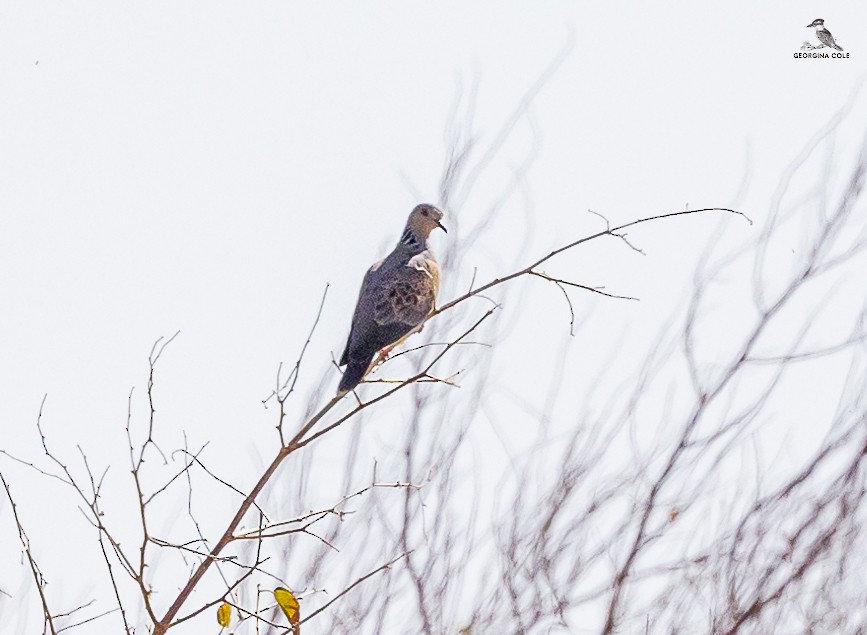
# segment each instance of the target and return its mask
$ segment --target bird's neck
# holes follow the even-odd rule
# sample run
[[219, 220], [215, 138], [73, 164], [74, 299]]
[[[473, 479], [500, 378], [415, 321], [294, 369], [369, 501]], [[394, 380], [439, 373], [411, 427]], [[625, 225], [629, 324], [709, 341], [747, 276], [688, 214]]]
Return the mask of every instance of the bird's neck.
[[412, 250], [416, 252], [420, 252], [427, 249], [427, 239], [421, 237], [412, 231], [411, 227], [406, 227], [400, 239], [398, 246]]

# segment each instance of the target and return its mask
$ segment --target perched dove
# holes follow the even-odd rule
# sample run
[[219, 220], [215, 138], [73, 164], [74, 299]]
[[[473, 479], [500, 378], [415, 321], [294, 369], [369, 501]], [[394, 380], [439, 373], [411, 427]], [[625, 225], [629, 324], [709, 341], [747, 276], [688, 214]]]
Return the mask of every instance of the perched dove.
[[421, 204], [412, 209], [398, 244], [388, 256], [371, 267], [363, 279], [346, 347], [340, 361], [340, 366], [347, 365], [337, 390], [339, 395], [355, 388], [368, 370], [375, 354], [382, 349], [397, 343], [417, 330], [425, 319], [434, 309], [440, 281], [440, 268], [428, 244], [429, 234], [438, 227], [446, 231], [440, 221], [444, 214], [433, 205]]

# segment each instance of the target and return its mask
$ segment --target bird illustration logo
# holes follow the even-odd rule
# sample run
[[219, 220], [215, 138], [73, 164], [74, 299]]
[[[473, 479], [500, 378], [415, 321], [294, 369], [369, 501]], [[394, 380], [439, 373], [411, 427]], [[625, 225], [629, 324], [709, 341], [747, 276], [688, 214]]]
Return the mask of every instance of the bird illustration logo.
[[820, 46], [810, 48], [817, 48], [826, 47], [833, 48], [839, 51], [843, 51], [842, 47], [836, 43], [830, 31], [824, 27], [824, 19], [817, 18], [805, 28], [815, 28], [816, 36], [820, 43]]

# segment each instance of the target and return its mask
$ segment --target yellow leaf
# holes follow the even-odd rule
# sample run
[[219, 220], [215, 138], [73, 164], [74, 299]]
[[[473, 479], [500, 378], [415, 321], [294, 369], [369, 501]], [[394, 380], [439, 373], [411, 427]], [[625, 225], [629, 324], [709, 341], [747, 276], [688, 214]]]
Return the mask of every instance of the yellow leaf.
[[231, 613], [232, 609], [231, 605], [224, 601], [219, 607], [217, 613], [217, 620], [220, 626], [226, 629], [229, 625], [231, 620]]
[[284, 587], [278, 587], [273, 591], [275, 599], [292, 626], [295, 635], [300, 635], [300, 609], [299, 604], [293, 593]]

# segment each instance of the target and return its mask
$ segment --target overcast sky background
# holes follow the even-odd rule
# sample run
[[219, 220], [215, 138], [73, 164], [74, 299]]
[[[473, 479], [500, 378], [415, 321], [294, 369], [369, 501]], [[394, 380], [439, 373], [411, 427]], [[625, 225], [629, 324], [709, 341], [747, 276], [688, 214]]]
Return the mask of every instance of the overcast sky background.
[[[36, 460], [40, 444], [34, 426], [41, 399], [47, 394], [44, 424], [51, 444], [72, 461], [79, 443], [94, 463], [127, 474], [123, 427], [130, 388], [136, 386], [136, 414], [143, 414], [148, 352], [156, 338], [181, 331], [159, 368], [159, 405], [168, 448], [182, 445], [181, 429], [197, 444], [211, 441], [214, 460], [233, 483], [250, 484], [260, 457], [271, 455], [273, 412], [262, 409], [279, 363], [293, 361], [315, 314], [325, 283], [331, 284], [323, 318], [309, 353], [311, 380], [342, 348], [362, 274], [397, 239], [408, 211], [420, 200], [436, 203], [446, 147], [444, 135], [456, 98], [477, 89], [474, 130], [481, 143], [489, 142], [545, 68], [569, 45], [568, 53], [461, 214], [473, 224], [529, 152], [539, 154], [499, 225], [465, 256], [463, 289], [477, 267], [480, 281], [600, 227], [590, 208], [618, 222], [686, 207], [736, 205], [760, 224], [783, 170], [815, 133], [847, 103], [852, 111], [837, 138], [836, 155], [850, 161], [863, 136], [867, 96], [857, 91], [867, 70], [867, 5], [850, 2], [793, 2], [753, 3], [337, 3], [73, 3], [32, 1], [0, 4], [0, 448]], [[644, 258], [616, 244], [554, 272], [642, 299], [639, 304], [579, 296], [581, 315], [603, 310], [602, 317], [570, 350], [566, 384], [584, 382], [600, 366], [613, 375], [632, 371], [593, 357], [592, 340], [609, 337], [652, 338], [686, 295], [693, 266], [708, 237], [723, 227], [715, 217], [680, 221], [629, 234], [648, 254]], [[77, 545], [94, 542], [85, 527], [57, 529], [57, 517], [80, 519], [67, 491], [0, 457], [46, 575], [53, 583], [69, 584], [69, 569], [89, 575]], [[493, 373], [508, 386], [512, 364], [538, 367], [538, 385], [525, 384], [521, 399], [543, 398], [552, 361], [568, 327], [568, 312], [558, 291], [536, 282], [504, 305], [527, 318], [510, 332], [509, 355], [499, 351]], [[5, 497], [0, 505], [0, 590], [0, 614], [17, 602], [30, 583], [14, 542], [16, 538]], [[821, 17], [851, 58], [839, 60], [793, 60], [815, 17]], [[747, 224], [728, 218], [725, 233], [735, 243], [750, 236]], [[508, 427], [495, 431], [508, 455]], [[524, 254], [517, 253], [525, 234], [531, 237]]]

